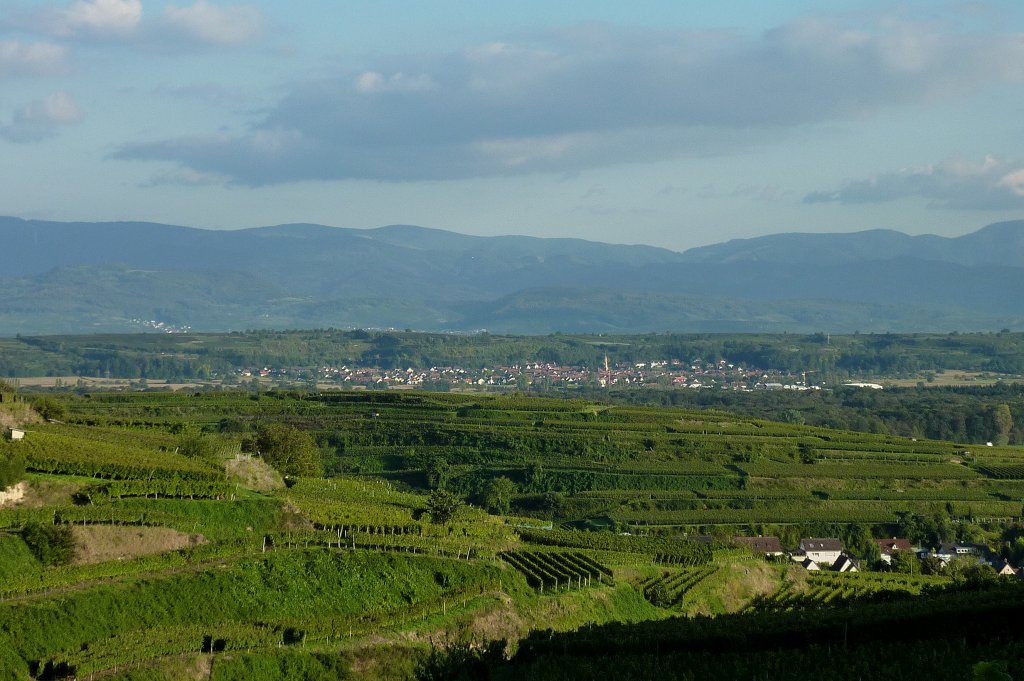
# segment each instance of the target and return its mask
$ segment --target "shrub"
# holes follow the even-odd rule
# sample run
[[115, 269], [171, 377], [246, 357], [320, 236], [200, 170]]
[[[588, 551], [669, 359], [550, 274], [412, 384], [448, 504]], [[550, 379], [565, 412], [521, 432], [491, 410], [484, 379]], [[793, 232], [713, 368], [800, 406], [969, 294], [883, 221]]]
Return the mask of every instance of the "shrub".
[[42, 417], [47, 420], [62, 420], [65, 416], [65, 408], [63, 404], [50, 397], [39, 397], [32, 402], [33, 409]]
[[28, 522], [22, 530], [22, 538], [39, 561], [45, 565], [63, 565], [69, 563], [74, 556], [74, 540], [70, 527], [62, 525], [47, 525], [37, 522]]
[[23, 479], [25, 472], [25, 461], [23, 457], [13, 453], [8, 454], [10, 455], [4, 456], [0, 455], [0, 490], [6, 489]]

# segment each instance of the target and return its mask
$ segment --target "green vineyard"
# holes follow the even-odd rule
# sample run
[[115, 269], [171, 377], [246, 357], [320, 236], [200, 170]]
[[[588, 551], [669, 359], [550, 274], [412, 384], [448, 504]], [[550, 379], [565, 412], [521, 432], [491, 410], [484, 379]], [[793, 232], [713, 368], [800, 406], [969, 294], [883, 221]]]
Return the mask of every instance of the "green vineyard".
[[555, 592], [561, 589], [581, 588], [595, 583], [613, 583], [613, 574], [609, 569], [584, 554], [576, 552], [555, 552], [510, 551], [499, 554], [500, 558], [525, 576], [528, 584], [542, 592], [546, 589]]
[[706, 567], [682, 569], [675, 571], [665, 571], [659, 576], [648, 578], [640, 583], [641, 590], [645, 598], [653, 604], [660, 607], [673, 608], [678, 607], [682, 602], [687, 592], [718, 570], [717, 566], [706, 566]]

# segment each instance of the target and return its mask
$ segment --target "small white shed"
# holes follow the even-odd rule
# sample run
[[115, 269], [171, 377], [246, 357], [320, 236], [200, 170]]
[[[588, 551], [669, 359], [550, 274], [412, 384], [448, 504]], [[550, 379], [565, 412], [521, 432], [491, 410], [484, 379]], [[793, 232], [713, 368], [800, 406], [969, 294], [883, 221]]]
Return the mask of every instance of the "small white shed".
[[21, 440], [25, 438], [26, 431], [21, 429], [15, 428], [10, 428], [10, 439], [13, 441]]

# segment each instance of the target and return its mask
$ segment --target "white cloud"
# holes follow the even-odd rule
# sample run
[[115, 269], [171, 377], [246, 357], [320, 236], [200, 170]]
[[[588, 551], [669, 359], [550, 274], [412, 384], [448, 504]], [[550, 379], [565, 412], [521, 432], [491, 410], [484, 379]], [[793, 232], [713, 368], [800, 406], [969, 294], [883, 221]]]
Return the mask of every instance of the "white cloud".
[[354, 84], [355, 90], [361, 93], [412, 92], [421, 92], [433, 89], [438, 85], [426, 74], [411, 76], [401, 72], [396, 73], [386, 76], [376, 71], [365, 71], [356, 78]]
[[[172, 161], [195, 170], [229, 174], [234, 181], [254, 185], [288, 181], [353, 178], [387, 180], [442, 179], [548, 171], [567, 172], [610, 164], [726, 151], [774, 140], [796, 127], [861, 118], [895, 106], [937, 103], [997, 85], [1024, 82], [1024, 35], [1005, 32], [984, 33], [926, 21], [824, 18], [797, 21], [754, 37], [727, 31], [625, 29], [596, 24], [524, 36], [515, 41], [492, 42], [449, 53], [387, 57], [345, 70], [318, 81], [291, 84], [285, 96], [245, 133], [127, 145], [115, 155], [124, 158]], [[266, 157], [261, 137], [269, 133], [280, 143], [271, 160]]]
[[220, 7], [203, 0], [198, 0], [195, 4], [185, 7], [170, 5], [166, 7], [161, 18], [162, 24], [170, 30], [190, 39], [201, 43], [220, 46], [235, 46], [247, 43], [258, 37], [262, 32], [264, 23], [263, 16], [257, 8], [245, 5], [236, 5]]
[[189, 186], [194, 187], [198, 186], [223, 185], [230, 179], [226, 176], [216, 173], [207, 173], [185, 168], [175, 168], [155, 174], [144, 186], [162, 186], [166, 185]]
[[26, 43], [18, 41], [0, 41], [0, 77], [8, 75], [46, 75], [60, 73], [66, 70], [65, 62], [67, 51], [64, 47], [51, 43], [42, 42], [36, 43]]
[[65, 9], [56, 13], [53, 28], [54, 32], [63, 36], [123, 36], [132, 33], [141, 22], [143, 11], [141, 0], [78, 0]]
[[1003, 159], [989, 154], [980, 162], [959, 158], [946, 160], [939, 163], [878, 174], [867, 178], [848, 181], [837, 189], [813, 192], [804, 197], [804, 203], [819, 203], [834, 202], [844, 204], [878, 203], [909, 198], [924, 198], [930, 208], [990, 210], [1024, 208], [1024, 162]]
[[0, 138], [13, 143], [27, 143], [41, 141], [56, 135], [60, 127], [75, 123], [81, 120], [82, 114], [71, 96], [65, 92], [57, 92], [41, 100], [35, 101], [16, 110], [9, 124], [0, 125]]
[[1018, 169], [1004, 175], [995, 185], [999, 188], [1003, 188], [1008, 190], [1013, 194], [1018, 197], [1024, 198], [1024, 169]]

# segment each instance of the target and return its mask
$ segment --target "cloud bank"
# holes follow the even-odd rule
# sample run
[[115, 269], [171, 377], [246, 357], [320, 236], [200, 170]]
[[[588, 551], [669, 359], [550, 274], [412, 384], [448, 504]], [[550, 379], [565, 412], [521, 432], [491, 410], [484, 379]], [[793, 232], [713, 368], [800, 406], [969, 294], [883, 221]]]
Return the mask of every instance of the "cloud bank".
[[9, 124], [0, 124], [0, 138], [11, 143], [29, 143], [42, 141], [56, 135], [61, 127], [78, 122], [82, 117], [80, 110], [70, 95], [64, 92], [57, 92], [41, 100], [35, 101], [16, 110]]
[[948, 160], [936, 164], [884, 173], [864, 179], [852, 180], [833, 190], [813, 192], [804, 197], [804, 203], [817, 203], [834, 202], [844, 204], [880, 203], [908, 198], [924, 198], [929, 208], [944, 209], [994, 210], [1024, 208], [1024, 162], [1002, 159], [989, 155], [981, 163], [963, 159]]
[[971, 33], [940, 24], [886, 19], [856, 25], [830, 17], [797, 21], [754, 37], [726, 31], [633, 30], [593, 24], [516, 40], [479, 45], [460, 52], [381, 58], [358, 68], [340, 69], [324, 79], [292, 85], [285, 96], [248, 130], [194, 137], [178, 137], [128, 144], [115, 153], [116, 158], [167, 161], [195, 171], [226, 176], [234, 182], [253, 186], [293, 181], [349, 179], [402, 180], [444, 179], [551, 171], [570, 172], [602, 165], [710, 153], [771, 141], [794, 127], [872, 115], [881, 108], [954, 98], [998, 82], [1024, 81], [1024, 36]]

